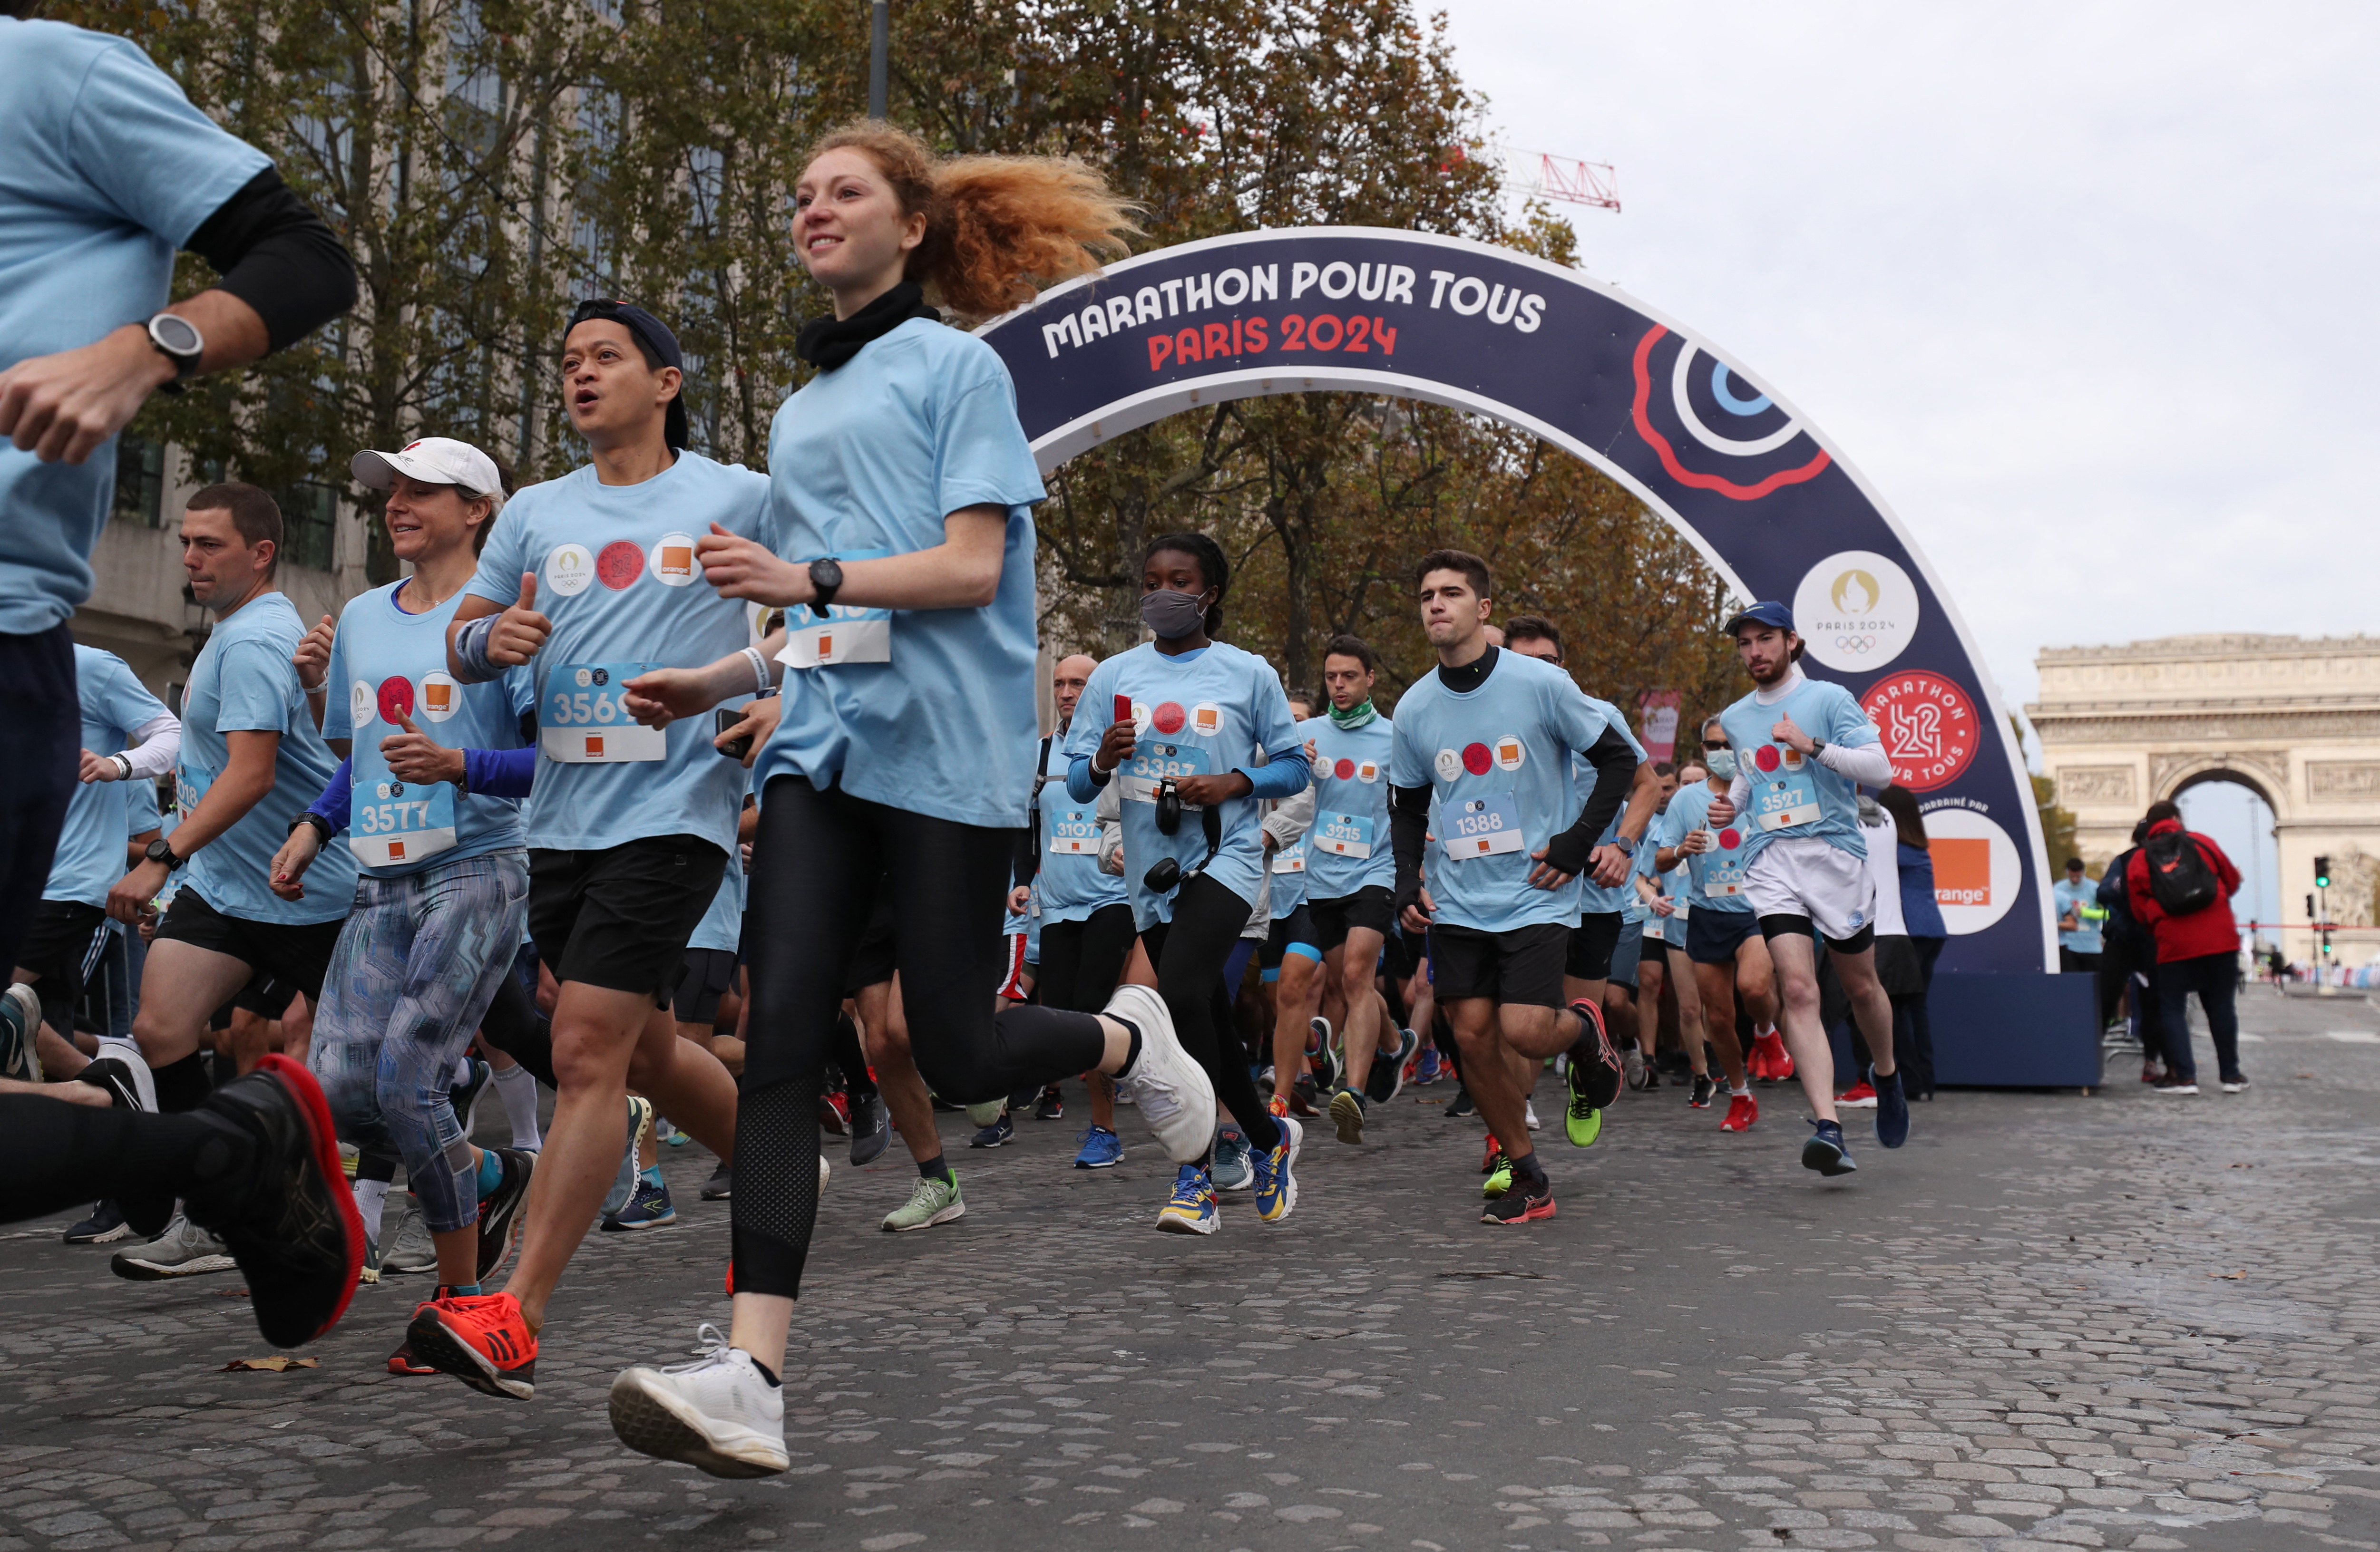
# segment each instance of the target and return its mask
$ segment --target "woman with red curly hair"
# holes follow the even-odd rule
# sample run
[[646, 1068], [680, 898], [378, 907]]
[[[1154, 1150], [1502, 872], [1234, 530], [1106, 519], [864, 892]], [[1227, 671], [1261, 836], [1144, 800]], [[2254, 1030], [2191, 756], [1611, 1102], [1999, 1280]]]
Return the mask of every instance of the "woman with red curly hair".
[[782, 718], [755, 762], [762, 811], [747, 910], [752, 999], [735, 1159], [733, 1328], [689, 1364], [630, 1368], [611, 1391], [614, 1429], [632, 1449], [731, 1477], [785, 1470], [780, 1368], [817, 1208], [817, 1092], [850, 963], [884, 880], [915, 1062], [933, 1089], [955, 1102], [988, 1101], [1093, 1068], [1120, 1078], [1176, 1160], [1201, 1156], [1212, 1134], [1213, 1085], [1183, 1048], [1155, 988], [1125, 985], [1099, 1015], [1024, 1005], [992, 1012], [1014, 843], [1032, 793], [1037, 635], [1031, 505], [1046, 497], [1003, 364], [987, 344], [941, 321], [929, 297], [965, 320], [996, 315], [1123, 250], [1130, 209], [1073, 159], [976, 156], [942, 160], [891, 125], [864, 121], [831, 134], [815, 149], [795, 190], [796, 251], [835, 306], [801, 333], [796, 349], [819, 372], [778, 410], [771, 433], [771, 544], [716, 531], [697, 546], [706, 580], [722, 594], [789, 611], [766, 649], [643, 679], [630, 710], [649, 721], [692, 715], [785, 674]]

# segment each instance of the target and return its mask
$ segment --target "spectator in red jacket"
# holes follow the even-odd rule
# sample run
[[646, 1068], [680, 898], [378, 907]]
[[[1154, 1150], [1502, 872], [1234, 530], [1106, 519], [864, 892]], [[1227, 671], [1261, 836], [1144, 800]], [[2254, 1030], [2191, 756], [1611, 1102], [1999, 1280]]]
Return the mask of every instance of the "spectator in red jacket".
[[[2224, 1093], [2240, 1093], [2249, 1085], [2239, 1061], [2237, 1007], [2239, 934], [2229, 902], [2241, 882], [2238, 868], [2210, 837], [2186, 831], [2176, 804], [2161, 800], [2146, 811], [2149, 843], [2132, 852], [2125, 873], [2128, 902], [2134, 917], [2153, 930], [2157, 949], [2156, 989], [2165, 1022], [2167, 1073], [2155, 1086], [2160, 1093], [2195, 1096], [2199, 1091], [2188, 1025], [2188, 995], [2197, 994], [2217, 1054], [2219, 1080]], [[2170, 915], [2158, 903], [2151, 887], [2149, 850], [2160, 836], [2179, 835], [2196, 848], [2220, 886], [2214, 903], [2187, 915]]]

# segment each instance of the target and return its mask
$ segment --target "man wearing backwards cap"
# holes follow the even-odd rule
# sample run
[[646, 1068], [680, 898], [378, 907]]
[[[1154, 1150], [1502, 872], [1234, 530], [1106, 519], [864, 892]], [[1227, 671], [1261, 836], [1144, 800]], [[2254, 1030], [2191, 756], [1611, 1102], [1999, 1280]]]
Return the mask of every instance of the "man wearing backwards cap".
[[1762, 600], [1727, 623], [1755, 688], [1719, 715], [1739, 768], [1726, 795], [1712, 800], [1706, 819], [1716, 829], [1741, 818], [1744, 838], [1744, 893], [1771, 952], [1780, 997], [1779, 1025], [1816, 1119], [1803, 1153], [1803, 1165], [1831, 1177], [1854, 1170], [1835, 1110], [1831, 1051], [1819, 1014], [1815, 941], [1822, 937], [1876, 1061], [1871, 1078], [1877, 1094], [1876, 1135], [1884, 1147], [1899, 1147], [1906, 1140], [1909, 1112], [1891, 1055], [1891, 1010], [1874, 966], [1874, 891], [1856, 812], [1860, 784], [1880, 788], [1894, 780], [1877, 729], [1843, 685], [1807, 678], [1797, 665], [1803, 650], [1790, 611], [1780, 602]]
[[[625, 1140], [628, 1087], [647, 1097], [723, 1160], [734, 1158], [735, 1083], [710, 1052], [678, 1037], [669, 1007], [687, 941], [714, 898], [735, 845], [745, 772], [719, 753], [700, 719], [646, 729], [625, 712], [624, 690], [654, 668], [703, 666], [752, 646], [744, 606], [703, 584], [693, 544], [710, 532], [762, 538], [768, 478], [687, 451], [682, 355], [673, 333], [649, 311], [624, 301], [589, 300], [575, 310], [564, 342], [560, 374], [565, 414], [588, 443], [592, 462], [564, 477], [519, 491], [498, 517], [448, 633], [448, 669], [459, 683], [483, 683], [527, 664], [536, 678], [540, 756], [527, 815], [529, 933], [561, 988], [552, 1021], [553, 1061], [560, 1086], [516, 1267], [504, 1293], [435, 1300], [418, 1315], [407, 1335], [414, 1357], [491, 1394], [527, 1400], [533, 1392], [537, 1337], [553, 1288], [613, 1181]], [[752, 650], [756, 691], [769, 683], [766, 660]]]

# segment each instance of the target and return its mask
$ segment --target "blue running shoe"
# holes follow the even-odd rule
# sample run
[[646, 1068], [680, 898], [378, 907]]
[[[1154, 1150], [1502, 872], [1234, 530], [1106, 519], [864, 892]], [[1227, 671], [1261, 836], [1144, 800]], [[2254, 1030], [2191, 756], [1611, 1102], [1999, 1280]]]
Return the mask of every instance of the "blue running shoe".
[[1870, 1068], [1869, 1079], [1876, 1094], [1876, 1133], [1879, 1145], [1888, 1149], [1899, 1148], [1905, 1144], [1909, 1133], [1910, 1113], [1900, 1073], [1879, 1077]]
[[676, 1216], [666, 1185], [657, 1185], [639, 1178], [629, 1201], [616, 1213], [606, 1219], [601, 1226], [607, 1231], [633, 1231], [674, 1224]]
[[1256, 1203], [1261, 1220], [1268, 1225], [1282, 1222], [1293, 1208], [1298, 1195], [1293, 1170], [1302, 1146], [1302, 1129], [1294, 1119], [1281, 1115], [1274, 1119], [1281, 1136], [1274, 1149], [1255, 1157]]
[[1080, 1135], [1081, 1147], [1075, 1161], [1075, 1169], [1090, 1170], [1108, 1169], [1123, 1161], [1124, 1153], [1118, 1135], [1106, 1128], [1094, 1124]]
[[1172, 1196], [1160, 1212], [1157, 1226], [1161, 1231], [1207, 1235], [1215, 1233], [1220, 1219], [1209, 1170], [1195, 1163], [1180, 1164]]
[[1416, 1086], [1428, 1086], [1441, 1080], [1444, 1074], [1443, 1058], [1434, 1044], [1422, 1048], [1418, 1059], [1414, 1082]]
[[1857, 1167], [1850, 1156], [1840, 1123], [1832, 1121], [1815, 1121], [1814, 1135], [1804, 1143], [1802, 1157], [1803, 1166], [1829, 1178], [1853, 1172]]
[[996, 1148], [1012, 1140], [1014, 1135], [1014, 1123], [1011, 1113], [1003, 1109], [994, 1121], [983, 1126], [972, 1138], [969, 1146], [973, 1148]]
[[1252, 1146], [1245, 1134], [1236, 1123], [1226, 1123], [1219, 1128], [1216, 1136], [1210, 1174], [1215, 1189], [1219, 1192], [1247, 1190], [1256, 1183], [1257, 1172], [1252, 1158]]

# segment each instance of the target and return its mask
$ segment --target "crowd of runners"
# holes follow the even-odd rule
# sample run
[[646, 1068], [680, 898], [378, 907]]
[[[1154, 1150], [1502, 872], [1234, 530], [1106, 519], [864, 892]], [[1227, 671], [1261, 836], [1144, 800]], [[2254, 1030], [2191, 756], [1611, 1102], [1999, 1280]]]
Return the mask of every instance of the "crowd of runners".
[[[863, 122], [817, 147], [794, 200], [799, 255], [835, 305], [798, 343], [817, 374], [776, 412], [764, 476], [689, 446], [684, 354], [653, 310], [593, 299], [571, 314], [553, 387], [588, 458], [563, 478], [519, 487], [492, 450], [440, 434], [351, 457], [407, 574], [310, 624], [275, 585], [282, 519], [265, 491], [233, 482], [197, 491], [178, 520], [190, 595], [212, 619], [176, 712], [67, 630], [106, 491], [88, 461], [154, 386], [284, 346], [344, 309], [344, 254], [252, 152], [191, 109], [130, 45], [67, 27], [0, 19], [0, 95], [95, 168], [62, 157], [50, 197], [133, 248], [102, 311], [156, 307], [173, 247], [206, 253], [223, 285], [103, 337], [17, 355], [1, 372], [1, 718], [22, 769], [6, 771], [0, 1110], [17, 1219], [97, 1203], [67, 1238], [109, 1245], [128, 1279], [244, 1272], [267, 1338], [295, 1346], [335, 1322], [360, 1278], [428, 1280], [389, 1366], [527, 1400], [553, 1291], [587, 1232], [653, 1231], [677, 1219], [655, 1152], [691, 1136], [720, 1161], [702, 1196], [728, 1200], [731, 1316], [691, 1364], [628, 1367], [611, 1390], [612, 1425], [630, 1448], [729, 1476], [782, 1472], [784, 1349], [837, 1134], [862, 1165], [901, 1138], [917, 1179], [881, 1226], [923, 1231], [966, 1210], [934, 1110], [964, 1106], [984, 1149], [1087, 1088], [1078, 1170], [1153, 1146], [1177, 1167], [1154, 1228], [1212, 1236], [1232, 1218], [1276, 1227], [1296, 1213], [1307, 1122], [1360, 1148], [1406, 1083], [1455, 1085], [1441, 1113], [1483, 1126], [1484, 1223], [1522, 1227], [1557, 1212], [1534, 1103], [1542, 1091], [1572, 1148], [1596, 1145], [1623, 1087], [1660, 1088], [1669, 1025], [1684, 1100], [1731, 1134], [1757, 1131], [1756, 1082], [1798, 1081], [1813, 1116], [1800, 1161], [1829, 1177], [1855, 1168], [1837, 1105], [1871, 1107], [1880, 1145], [1905, 1140], [1912, 1009], [1878, 945], [1912, 937], [1895, 858], [1923, 829], [1853, 697], [1803, 673], [1791, 612], [1761, 602], [1729, 621], [1748, 685], [1700, 726], [1695, 763], [1657, 768], [1617, 708], [1574, 683], [1554, 623], [1498, 612], [1488, 564], [1451, 548], [1413, 557], [1402, 574], [1437, 665], [1381, 711], [1374, 646], [1338, 636], [1310, 692], [1223, 636], [1231, 566], [1209, 537], [1169, 533], [1136, 555], [1148, 642], [1110, 657], [1057, 657], [1054, 729], [1040, 732], [1033, 508], [1045, 493], [1000, 358], [941, 315], [988, 317], [1118, 250], [1130, 210], [1081, 164], [1041, 159], [936, 159], [899, 130]], [[1827, 1025], [1846, 1012], [1868, 1066], [1839, 1097]]]

